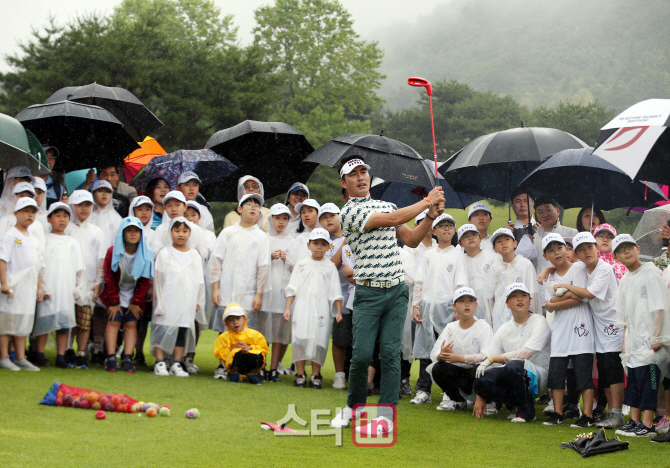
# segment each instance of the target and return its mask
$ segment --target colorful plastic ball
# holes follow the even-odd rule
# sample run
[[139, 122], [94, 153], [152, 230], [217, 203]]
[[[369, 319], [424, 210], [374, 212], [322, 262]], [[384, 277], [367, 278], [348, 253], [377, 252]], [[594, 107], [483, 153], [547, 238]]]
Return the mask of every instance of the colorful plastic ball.
[[102, 406], [99, 401], [98, 403], [97, 401], [91, 405], [91, 409], [96, 410], [96, 411], [101, 409], [102, 407]]
[[101, 405], [103, 408], [109, 402], [109, 398], [105, 396], [102, 396], [98, 401]]
[[113, 403], [109, 402], [107, 402], [104, 407], [105, 410], [108, 411], [113, 412], [115, 411], [115, 407]]
[[71, 406], [72, 404], [73, 399], [72, 395], [68, 394], [63, 397], [63, 401], [65, 406]]
[[186, 410], [185, 417], [190, 419], [194, 419], [200, 416], [199, 410], [195, 408]]
[[58, 406], [62, 406], [64, 405], [63, 398], [59, 397], [57, 397], [55, 401], [55, 405]]
[[168, 405], [163, 405], [162, 408], [166, 408], [170, 409], [172, 408]]
[[114, 405], [115, 406], [119, 405], [121, 402], [121, 398], [120, 398], [117, 396], [113, 396], [110, 400]]
[[155, 417], [157, 414], [157, 412], [155, 408], [153, 407], [149, 407], [146, 411], [147, 418], [148, 417]]
[[131, 406], [130, 411], [131, 413], [135, 413], [139, 412], [139, 405], [136, 403]]
[[72, 407], [76, 408], [80, 408], [81, 407], [79, 399], [74, 399], [72, 402]]
[[90, 409], [91, 407], [91, 405], [87, 399], [83, 398], [80, 401], [80, 408], [85, 409]]
[[103, 411], [97, 411], [95, 414], [95, 418], [99, 420], [104, 420], [106, 417], [106, 413]]
[[171, 415], [171, 411], [169, 407], [166, 407], [164, 406], [160, 408], [159, 412], [160, 416], [164, 417], [168, 417]]
[[142, 412], [146, 412], [146, 411], [148, 407], [147, 403], [142, 402], [140, 405], [139, 411]]
[[116, 410], [117, 412], [126, 413], [128, 412], [128, 406], [125, 404], [120, 404], [116, 406]]

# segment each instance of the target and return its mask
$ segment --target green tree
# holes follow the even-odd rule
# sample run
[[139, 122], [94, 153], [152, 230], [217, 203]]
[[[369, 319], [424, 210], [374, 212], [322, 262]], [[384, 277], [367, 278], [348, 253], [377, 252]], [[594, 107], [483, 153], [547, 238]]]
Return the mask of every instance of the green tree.
[[591, 102], [587, 104], [565, 102], [561, 102], [555, 107], [551, 108], [544, 106], [540, 106], [533, 109], [526, 123], [527, 126], [535, 126], [556, 128], [572, 134], [581, 139], [589, 145], [594, 146], [599, 136], [601, 128], [615, 116], [615, 109], [609, 109], [599, 102]]
[[334, 0], [276, 0], [275, 5], [262, 7], [256, 10], [255, 44], [262, 48], [268, 61], [283, 80], [282, 97], [273, 107], [273, 116], [294, 126], [302, 131], [314, 146], [318, 146], [341, 134], [356, 132], [368, 133], [370, 115], [381, 106], [382, 100], [375, 94], [384, 76], [377, 72], [383, 55], [376, 42], [361, 41], [353, 30], [351, 16], [341, 4]]
[[93, 15], [80, 17], [65, 26], [57, 26], [53, 20], [43, 35], [35, 32], [30, 41], [21, 45], [21, 53], [6, 59], [14, 70], [0, 76], [0, 111], [13, 115], [29, 105], [42, 102], [58, 88], [95, 82], [103, 85], [124, 87], [133, 93], [166, 124], [153, 135], [169, 150], [184, 148], [201, 148], [213, 132], [251, 118], [263, 121], [269, 114], [270, 105], [278, 99], [279, 79], [274, 75], [271, 65], [264, 62], [263, 51], [258, 47], [239, 48], [236, 44], [236, 31], [231, 25], [231, 16], [223, 16], [211, 0], [126, 0], [108, 17]]

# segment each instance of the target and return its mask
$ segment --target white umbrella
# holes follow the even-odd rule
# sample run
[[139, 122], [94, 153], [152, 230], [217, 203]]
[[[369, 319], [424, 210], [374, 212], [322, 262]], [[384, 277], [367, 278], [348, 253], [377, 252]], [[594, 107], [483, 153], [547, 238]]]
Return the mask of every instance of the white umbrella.
[[670, 99], [650, 99], [636, 104], [625, 110], [602, 128], [600, 136], [593, 153], [618, 167], [634, 180], [644, 180], [666, 184], [670, 183], [670, 131], [666, 130], [670, 123]]

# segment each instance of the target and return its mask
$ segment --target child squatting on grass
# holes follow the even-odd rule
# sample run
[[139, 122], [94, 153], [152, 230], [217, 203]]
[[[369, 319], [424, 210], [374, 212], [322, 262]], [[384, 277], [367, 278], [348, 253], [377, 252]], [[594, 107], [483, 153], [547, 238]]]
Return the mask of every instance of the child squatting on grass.
[[219, 335], [214, 344], [214, 355], [219, 361], [221, 366], [226, 367], [228, 381], [235, 383], [239, 382], [240, 374], [246, 375], [249, 383], [255, 385], [261, 385], [261, 381], [258, 376], [259, 371], [265, 367], [265, 357], [269, 351], [267, 343], [262, 334], [247, 327], [248, 321], [246, 312], [238, 303], [230, 303], [223, 312], [223, 322], [227, 330]]

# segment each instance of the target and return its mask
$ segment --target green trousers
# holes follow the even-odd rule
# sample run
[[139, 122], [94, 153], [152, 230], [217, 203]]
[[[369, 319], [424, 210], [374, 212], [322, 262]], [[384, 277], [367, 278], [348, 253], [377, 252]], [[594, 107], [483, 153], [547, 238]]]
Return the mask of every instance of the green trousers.
[[391, 288], [380, 288], [356, 286], [352, 318], [353, 330], [352, 357], [349, 378], [349, 385], [347, 405], [351, 408], [360, 403], [367, 403], [367, 392], [368, 368], [372, 361], [375, 342], [379, 335], [381, 374], [379, 403], [398, 404], [400, 381], [400, 358], [401, 340], [408, 307], [409, 295], [408, 286], [403, 282]]

